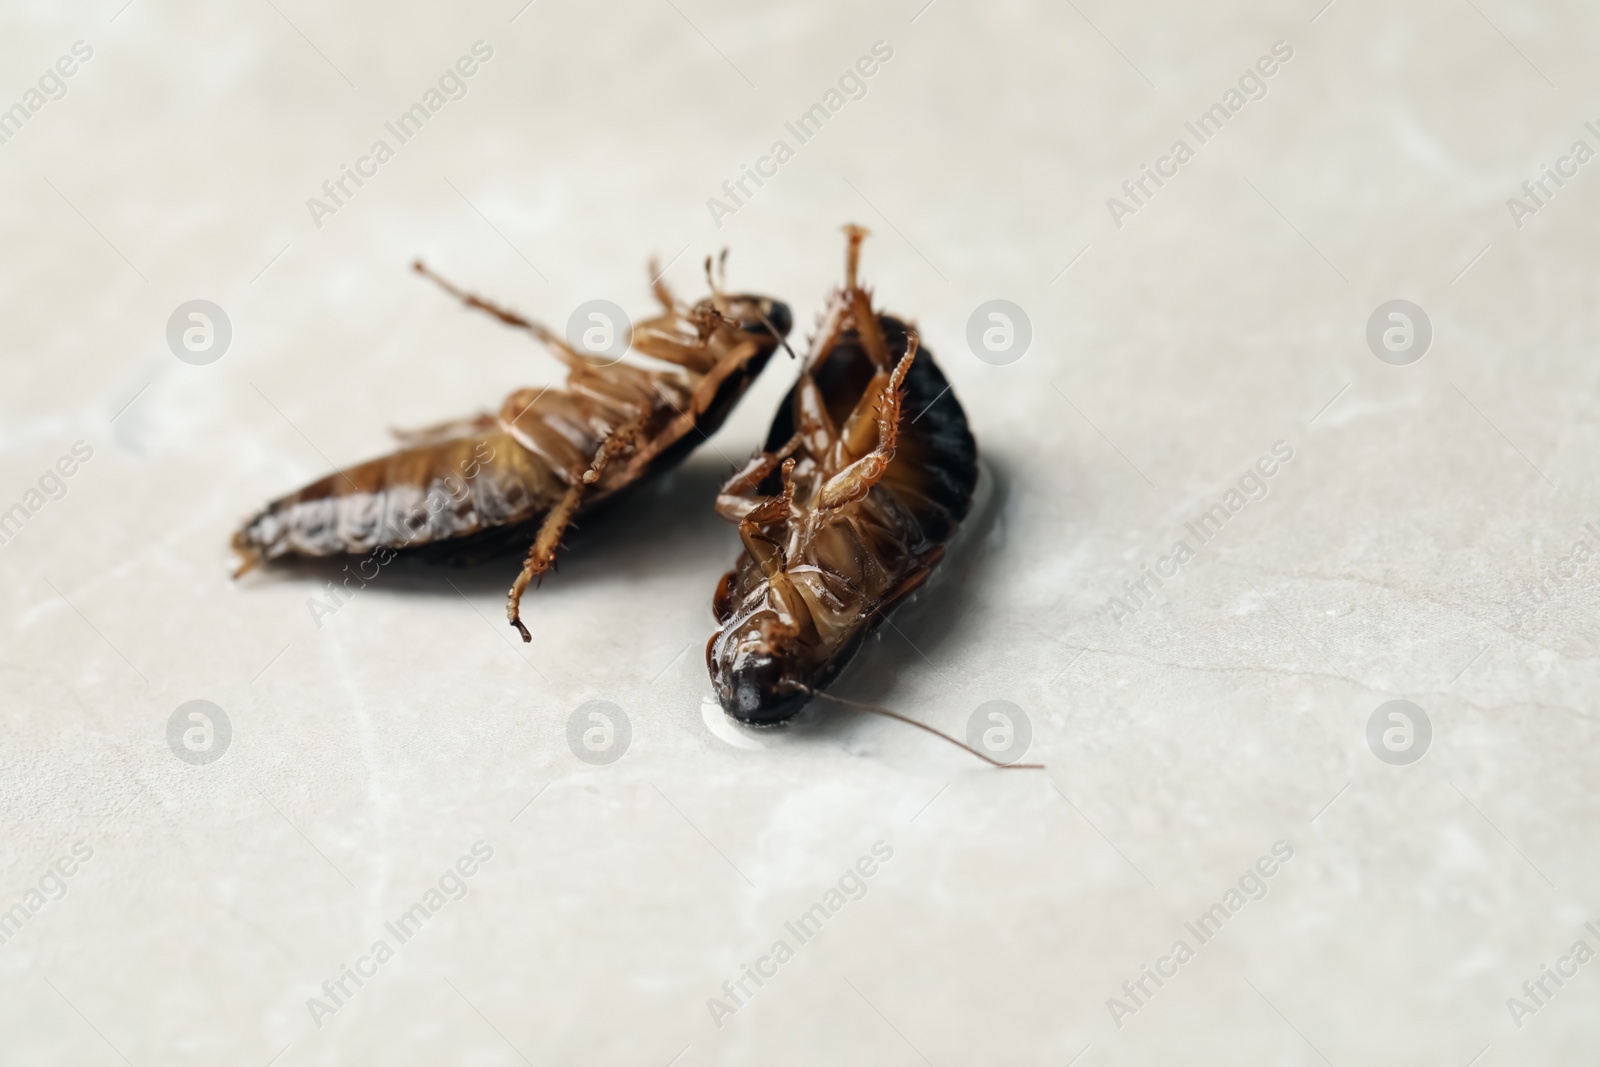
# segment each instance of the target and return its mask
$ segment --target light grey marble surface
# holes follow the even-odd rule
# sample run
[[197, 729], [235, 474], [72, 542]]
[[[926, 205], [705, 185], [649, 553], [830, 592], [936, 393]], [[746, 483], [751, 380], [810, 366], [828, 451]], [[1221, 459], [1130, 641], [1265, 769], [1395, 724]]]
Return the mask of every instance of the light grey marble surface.
[[[9, 1064], [1152, 1064], [1576, 1064], [1594, 1062], [1600, 963], [1561, 963], [1600, 915], [1595, 713], [1600, 563], [1595, 358], [1600, 162], [1577, 163], [1575, 141], [1600, 151], [1595, 8], [1571, 0], [1074, 4], [499, 0], [456, 5], [101, 0], [89, 5], [14, 3], [0, 17], [0, 106], [41, 104], [0, 148], [0, 506], [29, 512], [0, 553], [0, 905], [23, 924], [0, 947], [0, 1061]], [[957, 733], [986, 700], [1020, 705], [1047, 773], [1002, 773], [894, 722], [821, 711], [787, 734], [749, 737], [706, 712], [710, 593], [738, 543], [709, 507], [714, 484], [755, 445], [794, 372], [777, 359], [727, 426], [669, 481], [585, 529], [525, 611], [538, 640], [523, 649], [498, 618], [515, 559], [456, 573], [397, 564], [317, 627], [310, 574], [229, 580], [226, 537], [263, 500], [385, 447], [385, 431], [465, 414], [560, 371], [525, 339], [457, 308], [407, 270], [419, 254], [462, 283], [555, 323], [595, 296], [647, 309], [646, 255], [694, 294], [703, 255], [728, 245], [734, 284], [783, 296], [807, 326], [841, 273], [842, 222], [872, 227], [864, 270], [886, 308], [915, 317], [969, 414], [996, 485], [992, 511], [950, 573], [839, 684]], [[481, 39], [493, 56], [331, 216], [306, 206]], [[1279, 441], [1290, 458], [1143, 605], [1111, 603], [1150, 568]], [[997, 297], [1024, 308], [1034, 339], [1016, 364], [981, 363], [964, 341], [972, 310]], [[567, 716], [593, 698], [625, 708], [633, 736], [621, 760], [590, 768], [567, 746]], [[199, 298], [225, 309], [233, 340], [216, 363], [179, 362], [163, 336], [174, 308]], [[1382, 363], [1364, 338], [1373, 309], [1395, 298], [1424, 308], [1433, 339], [1419, 362]], [[233, 731], [222, 758], [202, 766], [176, 759], [165, 732], [177, 706], [198, 698], [222, 707]], [[1424, 709], [1433, 737], [1420, 762], [1390, 766], [1364, 740], [1369, 717], [1394, 698]], [[804, 145], [785, 129], [880, 40], [893, 57]], [[1278, 42], [1293, 52], [1213, 137], [1187, 130]], [[787, 929], [881, 841], [866, 887], [804, 944]], [[387, 929], [481, 841], [472, 876], [404, 945]], [[726, 218], [705, 203], [782, 138], [795, 153]], [[395, 951], [329, 1015], [308, 1002], [381, 939]], [[736, 1003], [723, 989], [782, 939], [794, 953]], [[1204, 944], [1186, 925], [1230, 898], [1240, 906]], [[44, 474], [80, 440], [93, 455], [58, 484]], [[80, 40], [93, 53], [65, 80], [44, 76]], [[1128, 196], [1147, 163], [1170, 175]]]

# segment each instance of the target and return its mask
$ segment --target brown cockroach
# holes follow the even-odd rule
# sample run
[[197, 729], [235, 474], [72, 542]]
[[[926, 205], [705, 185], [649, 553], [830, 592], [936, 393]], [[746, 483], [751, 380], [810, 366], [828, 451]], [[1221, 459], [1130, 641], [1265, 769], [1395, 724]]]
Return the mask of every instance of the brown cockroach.
[[846, 283], [832, 297], [799, 377], [774, 418], [764, 448], [720, 490], [716, 510], [737, 525], [745, 551], [719, 584], [712, 605], [719, 627], [706, 646], [707, 663], [719, 701], [728, 715], [748, 725], [772, 726], [789, 721], [815, 696], [902, 720], [967, 748], [963, 743], [897, 713], [822, 693], [854, 656], [867, 635], [926, 581], [970, 507], [978, 477], [977, 448], [961, 406], [912, 325], [872, 310], [870, 293], [856, 281], [863, 228], [848, 225]]
[[522, 388], [507, 396], [496, 416], [487, 413], [411, 432], [396, 432], [401, 450], [334, 473], [268, 505], [236, 531], [231, 544], [242, 560], [235, 577], [262, 563], [289, 557], [321, 557], [406, 551], [442, 561], [466, 562], [533, 538], [507, 601], [507, 617], [526, 642], [532, 639], [518, 612], [524, 589], [551, 568], [564, 531], [577, 515], [677, 465], [721, 424], [784, 340], [793, 319], [787, 305], [764, 296], [727, 294], [712, 278], [710, 258], [705, 268], [712, 295], [690, 307], [677, 302], [651, 263], [652, 289], [665, 310], [632, 329], [632, 348], [655, 365], [599, 361], [583, 355], [542, 325], [454, 287], [417, 261], [413, 268], [468, 305], [534, 336], [568, 367], [566, 388]]

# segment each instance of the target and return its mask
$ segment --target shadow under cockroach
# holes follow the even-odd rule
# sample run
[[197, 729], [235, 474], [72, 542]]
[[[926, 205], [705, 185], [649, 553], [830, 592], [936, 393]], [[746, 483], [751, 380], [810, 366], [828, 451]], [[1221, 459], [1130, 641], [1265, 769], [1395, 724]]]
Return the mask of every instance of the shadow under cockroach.
[[[663, 566], [662, 561], [707, 554], [707, 542], [718, 543], [726, 537], [726, 527], [705, 504], [727, 477], [726, 463], [719, 457], [696, 456], [656, 481], [608, 498], [569, 526], [559, 559], [544, 582], [555, 587], [581, 587], [586, 583]], [[532, 530], [524, 526], [507, 528], [498, 543], [485, 539], [469, 553], [430, 554], [425, 550], [375, 552], [356, 557], [295, 557], [278, 562], [256, 580], [308, 584], [306, 610], [317, 627], [362, 592], [455, 600], [503, 591], [507, 564], [522, 553]]]

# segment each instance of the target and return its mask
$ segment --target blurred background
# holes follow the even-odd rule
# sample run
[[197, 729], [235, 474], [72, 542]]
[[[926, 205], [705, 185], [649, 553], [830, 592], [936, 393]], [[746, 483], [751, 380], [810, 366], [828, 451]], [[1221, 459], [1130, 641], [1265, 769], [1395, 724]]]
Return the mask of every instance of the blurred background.
[[[1599, 11], [1569, 0], [969, 3], [476, 0], [455, 5], [111, 0], [82, 5], [12, 2], [0, 19], [0, 692], [0, 1062], [22, 1064], [1009, 1063], [1556, 1064], [1589, 1062], [1600, 1027], [1595, 719], [1600, 553], [1595, 456]], [[670, 479], [589, 524], [523, 610], [537, 640], [522, 647], [499, 615], [516, 557], [456, 572], [398, 563], [330, 615], [310, 610], [332, 569], [229, 579], [227, 537], [264, 501], [388, 447], [387, 432], [495, 408], [511, 389], [559, 381], [561, 366], [522, 336], [465, 310], [410, 272], [411, 260], [558, 328], [586, 300], [649, 313], [649, 256], [682, 297], [703, 295], [703, 258], [728, 247], [730, 284], [789, 302], [799, 343], [842, 275], [844, 223], [870, 227], [862, 271], [884, 309], [914, 319], [969, 414], [993, 489], [940, 589], [894, 621], [838, 685], [963, 736], [980, 707], [1007, 701], [1048, 771], [1005, 773], [894, 722], [825, 708], [782, 734], [746, 734], [720, 718], [703, 665], [711, 592], [739, 545], [710, 507], [716, 483], [761, 440], [795, 365], [778, 356], [723, 430]], [[583, 759], [568, 722], [593, 700], [627, 722], [607, 763]], [[820, 901], [831, 918], [802, 941], [788, 927]], [[387, 126], [421, 103], [429, 119], [403, 139]], [[1013, 341], [982, 342], [1000, 299]], [[212, 332], [182, 343], [197, 306]]]

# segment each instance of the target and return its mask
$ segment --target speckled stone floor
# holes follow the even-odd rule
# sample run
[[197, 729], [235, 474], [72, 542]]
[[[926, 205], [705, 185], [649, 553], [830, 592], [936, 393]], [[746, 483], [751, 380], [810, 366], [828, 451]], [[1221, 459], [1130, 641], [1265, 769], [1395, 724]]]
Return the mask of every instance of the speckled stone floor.
[[[1078, 1064], [1584, 1064], [1600, 1039], [1596, 736], [1600, 555], [1596, 343], [1600, 12], [1570, 0], [1071, 4], [480, 1], [451, 6], [109, 0], [91, 5], [13, 4], [0, 17], [0, 611], [0, 1062], [20, 1064]], [[844, 222], [870, 226], [863, 271], [884, 307], [915, 319], [973, 422], [992, 489], [942, 581], [865, 651], [837, 688], [952, 731], [1023, 730], [1046, 772], [1002, 772], [894, 722], [821, 708], [782, 734], [743, 732], [706, 704], [710, 593], [739, 544], [709, 507], [717, 482], [758, 443], [794, 368], [778, 357], [727, 425], [669, 480], [585, 525], [524, 611], [537, 640], [524, 648], [499, 618], [515, 557], [455, 572], [398, 562], [332, 606], [316, 567], [231, 581], [225, 544], [236, 523], [266, 499], [386, 447], [386, 431], [471, 413], [561, 370], [525, 338], [457, 307], [408, 270], [418, 255], [454, 280], [554, 323], [591, 298], [646, 311], [649, 254], [682, 293], [699, 294], [703, 256], [729, 246], [732, 284], [782, 296], [805, 331], [841, 273]], [[620, 708], [610, 763], [581, 760], [568, 723], [591, 700]]]

